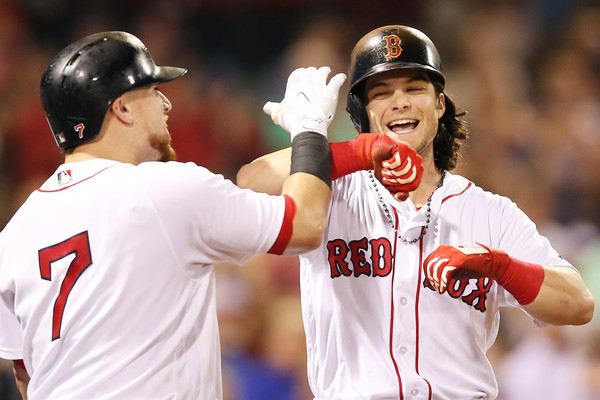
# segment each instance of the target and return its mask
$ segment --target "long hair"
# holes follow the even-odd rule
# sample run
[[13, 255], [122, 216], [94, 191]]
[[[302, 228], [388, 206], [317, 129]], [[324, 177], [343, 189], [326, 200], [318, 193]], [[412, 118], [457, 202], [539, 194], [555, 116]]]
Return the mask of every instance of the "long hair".
[[444, 114], [439, 120], [439, 124], [437, 133], [433, 141], [434, 155], [434, 160], [436, 168], [441, 171], [450, 171], [456, 168], [460, 155], [459, 151], [462, 146], [464, 140], [468, 139], [468, 127], [465, 120], [466, 110], [458, 111], [454, 103], [447, 94], [443, 92], [443, 87], [440, 82], [434, 81], [434, 85], [437, 95], [444, 93], [446, 109]]

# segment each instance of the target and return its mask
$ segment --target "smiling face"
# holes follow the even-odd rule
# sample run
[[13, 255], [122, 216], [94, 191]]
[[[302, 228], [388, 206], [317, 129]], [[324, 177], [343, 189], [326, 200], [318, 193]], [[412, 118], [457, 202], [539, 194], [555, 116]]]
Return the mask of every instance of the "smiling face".
[[444, 113], [445, 109], [444, 95], [436, 93], [433, 85], [427, 74], [423, 71], [398, 69], [377, 74], [367, 80], [365, 88], [366, 100], [366, 109], [369, 120], [371, 132], [387, 135], [394, 140], [405, 143], [410, 146], [423, 156], [427, 153], [433, 154], [433, 141], [438, 129], [438, 121]]

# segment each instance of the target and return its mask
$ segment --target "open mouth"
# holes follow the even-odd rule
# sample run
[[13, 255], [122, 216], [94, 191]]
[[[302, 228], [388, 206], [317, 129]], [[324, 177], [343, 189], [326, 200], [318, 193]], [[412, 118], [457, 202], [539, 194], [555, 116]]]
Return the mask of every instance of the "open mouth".
[[391, 131], [395, 133], [400, 134], [409, 132], [413, 130], [418, 126], [419, 122], [418, 120], [408, 119], [404, 119], [400, 120], [396, 120], [391, 122], [387, 124], [387, 128]]

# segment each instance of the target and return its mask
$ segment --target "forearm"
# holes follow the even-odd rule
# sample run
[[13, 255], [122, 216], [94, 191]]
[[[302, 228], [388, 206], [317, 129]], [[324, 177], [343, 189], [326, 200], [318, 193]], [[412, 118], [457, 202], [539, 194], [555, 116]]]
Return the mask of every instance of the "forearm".
[[320, 179], [313, 175], [302, 173], [295, 173], [285, 180], [282, 189], [282, 194], [286, 194], [294, 199], [296, 206], [296, 214], [293, 223], [293, 233], [284, 254], [287, 255], [294, 255], [301, 254], [314, 249], [320, 245], [326, 225], [328, 209], [331, 197], [331, 192], [328, 186]]
[[242, 188], [248, 188], [258, 192], [266, 193], [274, 195], [282, 194], [282, 190], [284, 182], [289, 175], [291, 160], [291, 148], [287, 148], [276, 152], [265, 155], [243, 166], [237, 173], [237, 185]]
[[17, 388], [22, 396], [23, 400], [27, 400], [27, 391], [28, 385], [30, 378], [27, 372], [23, 367], [22, 360], [13, 360], [13, 371], [15, 378]]
[[[374, 169], [376, 176], [384, 185], [399, 200], [405, 200], [408, 196], [408, 192], [415, 190], [420, 184], [423, 169], [420, 156], [410, 147], [394, 141], [386, 136], [369, 133], [362, 133], [358, 138], [343, 142], [329, 143], [331, 155], [331, 178], [334, 180], [356, 171]], [[283, 183], [290, 171], [290, 159], [291, 149], [287, 148], [261, 157], [242, 167], [237, 174], [237, 183], [239, 187], [251, 189], [255, 191], [277, 195], [281, 193]]]
[[554, 325], [580, 325], [588, 323], [592, 319], [594, 308], [594, 300], [589, 290], [578, 273], [569, 267], [543, 266], [544, 270], [544, 280], [538, 295], [533, 302], [523, 307], [527, 312], [538, 320]]
[[554, 325], [581, 325], [589, 322], [593, 315], [594, 301], [589, 290], [578, 273], [570, 267], [544, 266], [510, 257], [506, 252], [484, 246], [476, 247], [441, 245], [426, 258], [423, 265], [427, 279], [439, 293], [443, 294], [447, 289], [448, 283], [453, 279], [459, 280], [486, 277], [493, 279], [516, 299], [530, 315], [542, 322]]
[[[324, 233], [331, 194], [331, 154], [326, 138], [318, 133], [312, 132], [304, 132], [292, 138], [292, 145], [289, 175], [283, 183], [282, 192], [286, 199], [286, 211], [279, 237], [269, 252], [276, 254], [300, 254], [317, 248], [320, 244]], [[285, 236], [287, 243], [282, 246], [280, 242]]]

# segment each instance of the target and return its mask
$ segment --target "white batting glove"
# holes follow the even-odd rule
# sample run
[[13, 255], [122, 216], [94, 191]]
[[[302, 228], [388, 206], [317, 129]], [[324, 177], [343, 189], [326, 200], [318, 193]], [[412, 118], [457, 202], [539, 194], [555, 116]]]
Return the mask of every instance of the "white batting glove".
[[335, 75], [327, 84], [327, 77], [331, 71], [330, 67], [325, 66], [318, 69], [314, 67], [296, 69], [290, 75], [288, 79], [285, 96], [281, 103], [267, 102], [263, 109], [273, 120], [291, 134], [291, 139], [301, 132], [311, 131], [319, 133], [326, 137], [328, 127], [332, 120], [336, 110], [340, 86], [346, 81], [346, 75], [342, 73]]

